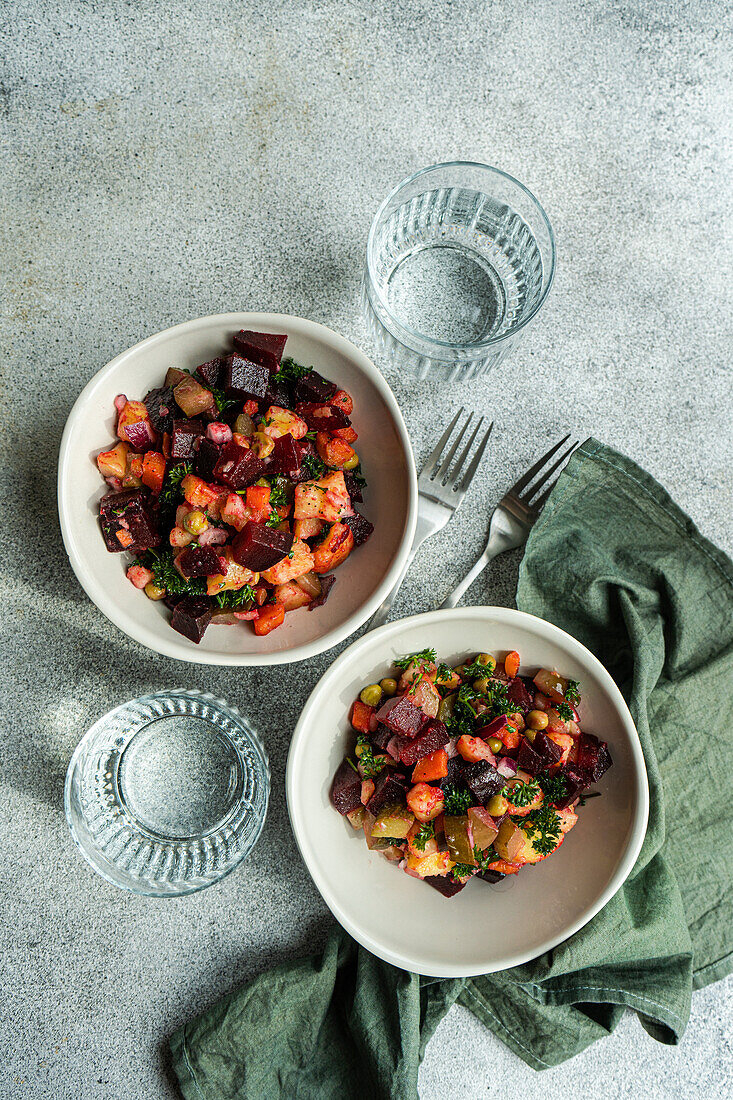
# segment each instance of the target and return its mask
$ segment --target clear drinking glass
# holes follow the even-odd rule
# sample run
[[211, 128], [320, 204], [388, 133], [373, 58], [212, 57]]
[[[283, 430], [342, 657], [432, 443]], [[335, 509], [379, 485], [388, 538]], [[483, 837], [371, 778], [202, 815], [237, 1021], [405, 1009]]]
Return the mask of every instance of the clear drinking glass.
[[554, 276], [555, 246], [551, 225], [541, 205], [520, 182], [493, 167], [467, 162], [453, 162], [426, 168], [400, 183], [381, 205], [370, 230], [363, 290], [364, 304], [371, 331], [384, 355], [421, 377], [450, 381], [481, 376], [507, 356], [530, 326], [547, 297]]
[[246, 857], [260, 835], [266, 815], [270, 784], [269, 764], [262, 743], [237, 709], [206, 693], [176, 689], [150, 694], [123, 704], [102, 717], [85, 735], [74, 752], [66, 777], [65, 809], [72, 836], [87, 861], [109, 882], [142, 895], [177, 896], [200, 890], [225, 876]]

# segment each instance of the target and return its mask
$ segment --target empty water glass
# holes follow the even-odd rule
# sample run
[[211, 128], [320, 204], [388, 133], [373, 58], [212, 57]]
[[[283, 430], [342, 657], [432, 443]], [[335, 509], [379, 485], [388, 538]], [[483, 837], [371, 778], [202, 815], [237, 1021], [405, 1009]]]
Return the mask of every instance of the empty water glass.
[[493, 167], [456, 161], [427, 168], [406, 179], [387, 197], [376, 215], [369, 234], [364, 282], [364, 304], [371, 330], [382, 352], [399, 368], [407, 368], [419, 377], [452, 380], [478, 377], [503, 360], [527, 331], [547, 297], [554, 276], [555, 246], [551, 225], [541, 205], [520, 182]]

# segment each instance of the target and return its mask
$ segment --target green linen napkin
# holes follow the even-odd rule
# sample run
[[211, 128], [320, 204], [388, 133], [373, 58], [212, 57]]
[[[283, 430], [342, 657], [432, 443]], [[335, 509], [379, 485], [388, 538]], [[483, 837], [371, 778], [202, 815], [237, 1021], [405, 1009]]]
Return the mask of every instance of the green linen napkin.
[[358, 1100], [367, 1095], [398, 1100], [416, 1099], [418, 1064], [435, 1027], [454, 1000], [466, 1006], [528, 1064], [539, 1070], [560, 1063], [614, 1029], [627, 1006], [635, 1011], [648, 1033], [665, 1044], [678, 1042], [688, 1019], [691, 991], [729, 974], [733, 952], [733, 750], [729, 713], [733, 674], [733, 564], [706, 540], [651, 476], [622, 455], [590, 439], [580, 448], [562, 475], [528, 541], [517, 592], [517, 606], [561, 626], [588, 646], [612, 673], [628, 701], [641, 738], [650, 781], [650, 821], [642, 852], [628, 882], [587, 926], [552, 951], [514, 970], [467, 980], [422, 979], [381, 962], [337, 929], [321, 955], [285, 964], [263, 974], [178, 1031], [171, 1040], [174, 1064], [186, 1100]]

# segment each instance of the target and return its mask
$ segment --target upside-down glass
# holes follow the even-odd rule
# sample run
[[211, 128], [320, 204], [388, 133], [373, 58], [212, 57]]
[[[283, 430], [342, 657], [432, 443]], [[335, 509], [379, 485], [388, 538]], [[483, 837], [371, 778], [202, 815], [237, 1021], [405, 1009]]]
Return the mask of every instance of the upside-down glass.
[[269, 762], [259, 738], [238, 711], [208, 693], [175, 689], [150, 694], [121, 705], [99, 719], [78, 744], [68, 768], [65, 791], [66, 816], [75, 842], [88, 862], [108, 881], [136, 893], [157, 896], [177, 896], [192, 893], [221, 879], [245, 858], [260, 835], [266, 815], [270, 783]]
[[423, 378], [451, 381], [481, 376], [507, 356], [529, 328], [547, 297], [555, 271], [555, 244], [551, 225], [541, 205], [521, 183], [495, 168], [475, 163], [453, 162], [424, 169], [399, 184], [381, 205], [369, 233], [363, 289], [364, 305], [370, 329], [381, 350], [397, 369], [405, 368]]

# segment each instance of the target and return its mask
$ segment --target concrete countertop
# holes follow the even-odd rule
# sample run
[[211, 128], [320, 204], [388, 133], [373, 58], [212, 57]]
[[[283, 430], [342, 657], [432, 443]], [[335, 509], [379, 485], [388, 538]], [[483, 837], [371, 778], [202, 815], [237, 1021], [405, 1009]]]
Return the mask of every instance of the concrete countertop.
[[[88, 1100], [168, 1100], [179, 1095], [168, 1066], [166, 1039], [177, 1026], [258, 969], [319, 945], [331, 920], [295, 850], [285, 813], [283, 778], [290, 730], [313, 684], [336, 654], [273, 671], [201, 669], [156, 657], [118, 633], [82, 593], [62, 550], [55, 509], [56, 456], [64, 420], [80, 388], [112, 356], [147, 335], [189, 317], [236, 309], [285, 311], [324, 322], [376, 356], [403, 407], [419, 465], [438, 424], [463, 402], [496, 418], [495, 445], [456, 522], [423, 548], [402, 590], [395, 614], [430, 609], [483, 549], [488, 505], [560, 433], [595, 434], [646, 466], [715, 542], [731, 552], [733, 442], [730, 427], [730, 170], [730, 55], [725, 3], [480, 0], [374, 5], [365, 0], [148, 3], [17, 0], [2, 32], [4, 83], [0, 90], [5, 248], [2, 269], [4, 551], [0, 568], [6, 631], [2, 753], [3, 921], [0, 1097]], [[91, 721], [120, 700], [162, 686], [197, 686], [220, 694], [248, 712], [265, 739], [273, 766], [273, 796], [265, 834], [247, 865], [219, 885], [188, 899], [159, 902], [121, 893], [94, 875], [74, 850], [63, 816], [63, 776], [73, 748]], [[493, 163], [523, 180], [543, 202], [555, 227], [560, 255], [556, 283], [539, 323], [519, 351], [483, 383], [442, 387], [401, 377], [374, 353], [359, 308], [360, 273], [370, 219], [388, 189], [418, 167], [456, 157]], [[446, 1097], [596, 1096], [600, 1082], [610, 1096], [722, 1096], [731, 1070], [731, 981], [695, 994], [690, 1026], [679, 1048], [659, 1047], [629, 1014], [613, 1036], [562, 1067], [537, 1076], [462, 1009], [451, 1010], [430, 1046], [421, 1073], [422, 1100]], [[471, 602], [512, 603], [519, 557], [498, 561], [471, 590]]]

